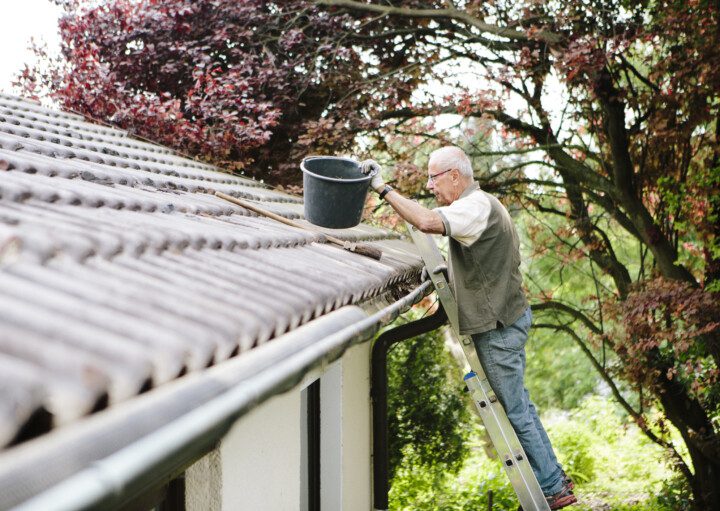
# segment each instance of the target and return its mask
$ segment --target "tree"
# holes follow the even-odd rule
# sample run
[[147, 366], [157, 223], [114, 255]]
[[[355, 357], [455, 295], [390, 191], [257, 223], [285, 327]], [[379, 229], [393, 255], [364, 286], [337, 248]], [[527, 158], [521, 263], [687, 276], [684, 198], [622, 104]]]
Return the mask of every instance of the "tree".
[[[319, 129], [325, 133], [324, 143], [332, 143], [333, 150], [348, 149], [356, 131], [368, 126], [350, 113], [340, 121], [323, 116], [360, 78], [361, 60], [358, 51], [336, 39], [348, 22], [346, 17], [331, 16], [304, 1], [213, 1], [169, 0], [165, 2], [124, 0], [105, 1], [69, 0], [63, 2], [66, 12], [60, 21], [62, 57], [49, 65], [24, 69], [18, 81], [29, 95], [49, 94], [63, 107], [118, 126], [149, 139], [233, 169], [247, 169], [255, 176], [277, 183], [299, 183], [298, 162]], [[342, 103], [351, 112], [363, 99], [355, 97]], [[320, 140], [312, 148], [320, 153], [329, 150]]]
[[[28, 70], [22, 77], [27, 89], [45, 84], [64, 105], [115, 122], [197, 154], [258, 164], [257, 174], [279, 182], [288, 179], [278, 164], [309, 150], [338, 152], [348, 150], [357, 134], [397, 159], [408, 155], [394, 150], [393, 137], [406, 137], [415, 146], [444, 139], [426, 120], [443, 112], [494, 123], [506, 140], [502, 155], [514, 157], [480, 177], [484, 187], [527, 209], [536, 220], [527, 224], [537, 254], [556, 258], [558, 271], [530, 281], [537, 327], [553, 330], [576, 342], [644, 433], [667, 450], [691, 486], [696, 509], [720, 509], [719, 363], [720, 223], [720, 85], [719, 3], [703, 0], [632, 2], [625, 0], [569, 0], [565, 2], [452, 0], [288, 0], [284, 2], [164, 2], [113, 0], [72, 13], [62, 21], [65, 59], [44, 76]], [[691, 460], [685, 461], [667, 433], [664, 421], [652, 423], [645, 412], [652, 403], [681, 434]], [[565, 291], [577, 280], [590, 291], [583, 300]], [[405, 165], [402, 183], [422, 185]], [[494, 154], [483, 147], [472, 148], [475, 156]], [[637, 404], [628, 397], [628, 389], [639, 390]]]
[[[536, 305], [540, 326], [565, 333], [581, 345], [620, 402], [650, 438], [667, 448], [691, 485], [697, 508], [720, 509], [720, 438], [713, 421], [718, 415], [719, 313], [718, 185], [720, 181], [719, 139], [718, 5], [707, 2], [501, 2], [457, 2], [406, 1], [380, 4], [348, 0], [321, 0], [333, 13], [354, 13], [364, 21], [364, 35], [380, 40], [374, 50], [382, 61], [393, 61], [405, 47], [423, 47], [433, 60], [458, 63], [495, 85], [485, 92], [459, 82], [453, 98], [407, 101], [393, 108], [380, 107], [367, 113], [386, 122], [386, 130], [402, 130], [408, 120], [444, 112], [494, 119], [515, 145], [514, 152], [529, 155], [520, 165], [538, 164], [548, 170], [537, 177], [499, 181], [504, 168], [494, 176], [495, 185], [541, 215], [544, 222], [555, 216], [563, 227], [542, 232], [553, 241], [549, 248], [569, 262], [580, 259], [584, 267], [573, 276], [588, 275], [597, 291], [584, 303], [567, 303], [553, 298], [545, 288]], [[681, 432], [693, 466], [684, 461], [660, 424], [650, 424], [642, 409], [651, 401], [660, 405], [667, 419]], [[615, 368], [601, 365], [586, 338], [591, 335], [617, 355]], [[633, 407], [615, 381], [617, 375], [644, 391], [640, 406]], [[636, 246], [639, 257], [627, 257], [617, 245], [626, 242]], [[436, 65], [436, 80], [451, 81], [458, 68], [442, 73]], [[548, 96], [549, 81], [561, 82], [553, 98]], [[514, 112], [509, 97], [524, 102], [524, 108]]]

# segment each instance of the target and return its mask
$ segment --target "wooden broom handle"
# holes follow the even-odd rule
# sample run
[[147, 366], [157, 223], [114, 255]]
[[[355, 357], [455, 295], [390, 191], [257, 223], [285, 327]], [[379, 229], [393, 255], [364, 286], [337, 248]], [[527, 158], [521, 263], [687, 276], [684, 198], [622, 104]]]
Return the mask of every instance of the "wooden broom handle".
[[266, 210], [250, 203], [244, 200], [233, 197], [216, 190], [215, 195], [221, 198], [266, 217], [276, 220], [289, 226], [321, 234], [329, 241], [337, 245], [345, 246], [346, 242], [338, 238], [326, 234], [320, 231], [297, 223], [291, 220]]

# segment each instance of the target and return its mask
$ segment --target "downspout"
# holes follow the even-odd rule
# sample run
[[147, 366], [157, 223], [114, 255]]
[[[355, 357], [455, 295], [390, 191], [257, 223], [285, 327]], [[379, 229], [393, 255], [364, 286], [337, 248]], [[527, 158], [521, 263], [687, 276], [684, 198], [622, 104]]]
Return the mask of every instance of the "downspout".
[[374, 509], [379, 511], [388, 509], [389, 477], [388, 411], [387, 406], [387, 356], [390, 347], [397, 343], [434, 330], [446, 323], [447, 315], [440, 305], [434, 314], [383, 332], [374, 343], [372, 351], [371, 382], [371, 390], [373, 417], [373, 477]]
[[[179, 380], [176, 392], [159, 392], [160, 399], [149, 394], [142, 403], [130, 403], [124, 413], [110, 408], [111, 422], [94, 428], [93, 434], [107, 443], [113, 441], [119, 427], [157, 417], [165, 403], [170, 402], [190, 407], [186, 412], [162, 425], [137, 435], [134, 440], [112, 452], [86, 462], [80, 471], [52, 483], [46, 479], [42, 492], [18, 500], [16, 509], [27, 511], [102, 510], [117, 509], [130, 499], [166, 481], [210, 450], [225, 434], [239, 417], [271, 397], [294, 387], [308, 371], [328, 364], [339, 358], [350, 346], [370, 339], [383, 324], [388, 323], [423, 297], [432, 285], [429, 279], [400, 299], [369, 317], [356, 306], [347, 306], [253, 350], [234, 361], [227, 362], [183, 382]], [[73, 454], [73, 446], [84, 439], [73, 432], [72, 442], [58, 442], [58, 438], [32, 442], [30, 460], [19, 473], [13, 463], [5, 466], [14, 468], [4, 475], [0, 469], [0, 497], [7, 491], [18, 497], [28, 480], [43, 476], [46, 470]], [[186, 394], [211, 393], [220, 388], [219, 393], [199, 404], [186, 403]]]

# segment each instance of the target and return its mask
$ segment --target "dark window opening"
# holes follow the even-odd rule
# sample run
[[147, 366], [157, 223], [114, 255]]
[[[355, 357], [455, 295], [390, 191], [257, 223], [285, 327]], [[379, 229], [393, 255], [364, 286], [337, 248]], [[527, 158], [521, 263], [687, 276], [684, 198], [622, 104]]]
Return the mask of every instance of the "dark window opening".
[[308, 464], [307, 468], [308, 472], [308, 511], [320, 511], [320, 491], [321, 483], [320, 460], [320, 382], [319, 378], [307, 388], [307, 438], [308, 454], [307, 458]]
[[164, 499], [157, 508], [160, 511], [186, 511], [185, 502], [185, 477], [183, 473], [180, 476], [173, 480], [168, 484]]

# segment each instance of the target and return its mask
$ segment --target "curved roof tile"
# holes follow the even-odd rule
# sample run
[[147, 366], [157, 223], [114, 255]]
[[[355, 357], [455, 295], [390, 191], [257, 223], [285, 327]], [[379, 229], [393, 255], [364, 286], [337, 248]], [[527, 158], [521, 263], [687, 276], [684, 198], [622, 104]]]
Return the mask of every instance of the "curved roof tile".
[[122, 130], [94, 124], [77, 115], [50, 110], [28, 100], [0, 94], [0, 412], [0, 450], [133, 397], [163, 383], [232, 358], [328, 312], [419, 281], [421, 263], [412, 246], [395, 233], [364, 225], [331, 232], [343, 240], [369, 242], [384, 251], [380, 262], [326, 244], [323, 232], [302, 231], [259, 216], [214, 197], [214, 191], [260, 202], [265, 209], [304, 224], [301, 198], [274, 190], [262, 183], [226, 173], [211, 165], [179, 156], [170, 149], [135, 139]]

